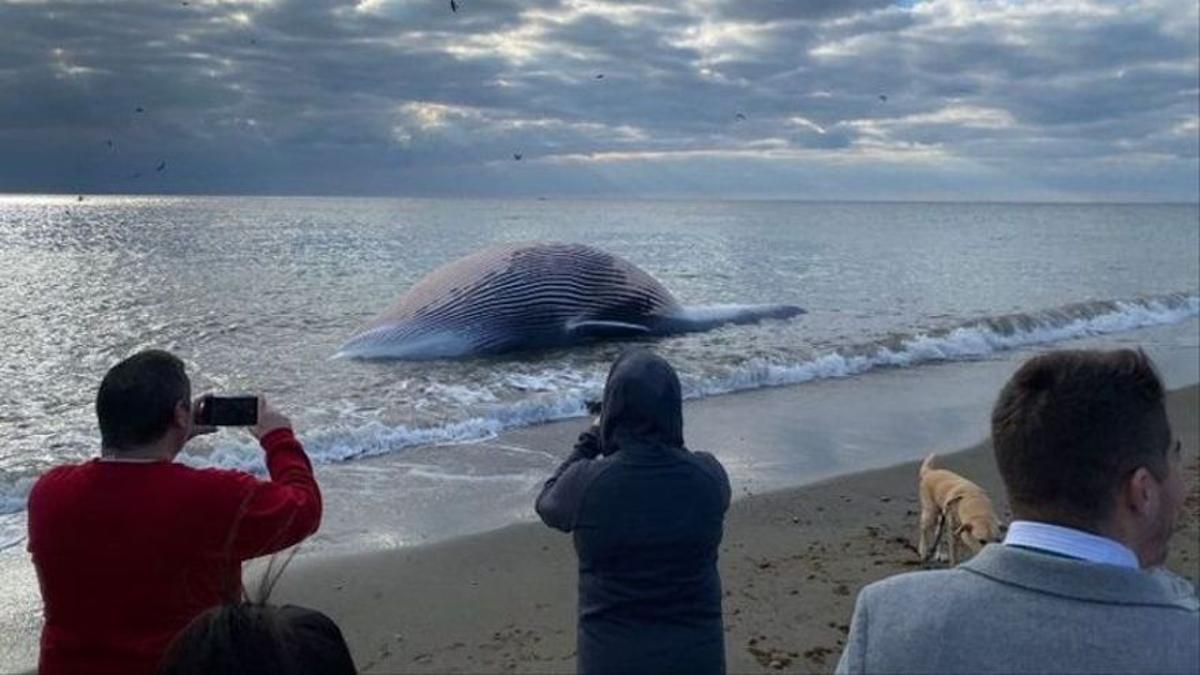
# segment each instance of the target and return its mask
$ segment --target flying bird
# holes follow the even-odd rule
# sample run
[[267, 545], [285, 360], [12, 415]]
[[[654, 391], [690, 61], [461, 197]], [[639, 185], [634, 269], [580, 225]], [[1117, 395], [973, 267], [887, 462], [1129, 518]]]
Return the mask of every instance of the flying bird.
[[522, 159], [523, 155], [522, 153], [515, 153], [514, 152], [513, 157], [515, 161], [519, 161]]
[[158, 173], [159, 172], [163, 171], [166, 167], [166, 163], [167, 164], [165, 160], [163, 160], [157, 165], [155, 169]]
[[744, 121], [747, 119], [745, 115], [743, 113], [739, 112], [735, 114], [735, 120], [740, 121]]
[[878, 97], [881, 102], [887, 102], [888, 98], [889, 97], [885, 94], [880, 94]]
[[111, 139], [107, 139], [105, 142], [107, 147], [111, 150], [114, 146], [114, 144]]
[[595, 79], [604, 79], [605, 75], [602, 73], [595, 75]]
[[143, 113], [145, 112], [143, 107], [141, 106], [137, 106], [134, 112], [137, 113]]
[[452, 11], [452, 13], [456, 13], [458, 10], [458, 5], [456, 1], [457, 0], [450, 0], [450, 7]]

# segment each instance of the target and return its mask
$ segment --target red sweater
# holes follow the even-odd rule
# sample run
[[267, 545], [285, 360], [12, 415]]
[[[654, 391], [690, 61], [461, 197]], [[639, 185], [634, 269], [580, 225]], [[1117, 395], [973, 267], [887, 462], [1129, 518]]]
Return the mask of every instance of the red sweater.
[[134, 463], [95, 461], [52, 469], [37, 481], [28, 499], [28, 547], [38, 574], [45, 611], [39, 668], [41, 675], [64, 673], [154, 673], [171, 639], [201, 611], [237, 597], [241, 590], [241, 561], [278, 551], [299, 542], [318, 528], [322, 509], [321, 496], [303, 448], [289, 429], [276, 429], [261, 440], [271, 478], [267, 483], [242, 472], [212, 469], [198, 470], [174, 462]]

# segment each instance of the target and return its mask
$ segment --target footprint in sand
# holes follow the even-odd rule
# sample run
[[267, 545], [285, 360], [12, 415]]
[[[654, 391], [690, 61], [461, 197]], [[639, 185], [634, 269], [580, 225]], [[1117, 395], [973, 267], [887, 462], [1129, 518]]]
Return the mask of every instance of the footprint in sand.
[[836, 652], [833, 648], [821, 646], [820, 646], [804, 651], [804, 657], [810, 661], [820, 665], [825, 665], [826, 657]]

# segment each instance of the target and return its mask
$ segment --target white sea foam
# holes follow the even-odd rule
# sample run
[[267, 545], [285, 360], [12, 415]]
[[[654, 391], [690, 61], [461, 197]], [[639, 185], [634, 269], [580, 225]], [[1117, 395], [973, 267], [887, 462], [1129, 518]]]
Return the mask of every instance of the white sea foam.
[[1177, 322], [1200, 315], [1200, 296], [1176, 294], [1149, 299], [1086, 303], [1030, 314], [1017, 314], [974, 321], [941, 333], [916, 335], [891, 341], [887, 344], [876, 344], [829, 352], [799, 364], [781, 364], [752, 360], [722, 376], [700, 380], [687, 387], [685, 397], [696, 398], [756, 388], [798, 384], [813, 380], [854, 376], [882, 367], [905, 367], [934, 362], [978, 359], [1002, 351]]
[[543, 479], [543, 476], [532, 476], [527, 473], [516, 473], [473, 475], [426, 469], [415, 469], [410, 471], [410, 475], [416, 476], [436, 481], [473, 482], [516, 482], [527, 483]]
[[0, 553], [8, 549], [16, 547], [25, 542], [26, 537], [22, 535], [18, 535], [0, 542]]
[[[850, 377], [883, 367], [908, 367], [925, 363], [979, 359], [1001, 351], [1178, 322], [1200, 315], [1200, 295], [1173, 294], [1145, 299], [1084, 303], [1038, 312], [984, 318], [942, 331], [898, 337], [875, 343], [852, 345], [813, 355], [798, 364], [752, 360], [703, 377], [683, 374], [685, 397], [690, 399], [757, 388], [798, 384], [817, 379]], [[358, 418], [304, 432], [301, 437], [314, 463], [329, 464], [400, 451], [416, 446], [459, 443], [491, 438], [508, 429], [585, 415], [585, 401], [599, 397], [604, 380], [598, 376], [569, 371], [506, 376], [506, 385], [532, 393], [528, 398], [501, 404], [492, 392], [442, 386], [439, 392], [475, 406], [470, 418], [429, 426], [390, 425]], [[183, 454], [181, 460], [192, 466], [233, 468], [265, 474], [261, 452], [253, 442], [222, 442], [208, 455]], [[0, 514], [23, 510], [31, 479], [0, 485]]]
[[0, 515], [12, 514], [24, 510], [29, 492], [33, 485], [36, 477], [22, 476], [10, 482], [0, 484]]
[[[978, 359], [1006, 350], [1171, 323], [1200, 315], [1200, 296], [1175, 294], [1147, 299], [1082, 303], [1040, 312], [992, 317], [966, 323], [946, 331], [901, 337], [881, 343], [854, 345], [816, 355], [800, 363], [778, 363], [754, 359], [714, 376], [684, 378], [684, 397], [691, 399], [758, 388], [798, 384], [819, 379], [851, 377], [882, 367], [905, 367], [934, 362]], [[305, 446], [316, 463], [327, 463], [383, 454], [419, 445], [457, 443], [494, 437], [503, 430], [585, 415], [585, 401], [599, 397], [603, 381], [573, 373], [543, 373], [508, 376], [509, 383], [543, 393], [511, 404], [494, 406], [478, 417], [431, 427], [388, 426], [377, 422], [321, 429], [304, 435]], [[187, 458], [190, 463], [263, 471], [260, 452], [250, 443], [220, 447], [209, 458]], [[491, 396], [457, 392], [463, 400], [482, 400]]]
[[[315, 463], [334, 463], [357, 458], [375, 456], [416, 446], [461, 443], [494, 437], [504, 430], [578, 416], [585, 414], [585, 402], [599, 393], [599, 383], [590, 387], [531, 399], [492, 408], [486, 415], [430, 427], [391, 426], [378, 422], [338, 425], [317, 429], [302, 435], [306, 451]], [[240, 469], [260, 474], [266, 473], [262, 453], [254, 442], [223, 442], [207, 455], [182, 454], [180, 460], [192, 466]]]
[[481, 388], [463, 385], [451, 385], [435, 383], [426, 386], [426, 392], [440, 398], [452, 400], [463, 405], [474, 405], [482, 403], [488, 403], [497, 401], [496, 395], [488, 388]]

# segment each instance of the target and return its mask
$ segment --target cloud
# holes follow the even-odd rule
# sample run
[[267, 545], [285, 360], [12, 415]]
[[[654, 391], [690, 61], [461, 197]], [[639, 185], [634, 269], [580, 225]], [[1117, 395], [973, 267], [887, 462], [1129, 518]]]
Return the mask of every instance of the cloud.
[[[676, 3], [605, 0], [460, 0], [456, 13], [445, 3], [422, 0], [192, 0], [188, 2], [0, 1], [0, 191], [304, 192], [394, 194], [575, 194], [824, 197], [832, 181], [840, 198], [893, 198], [919, 183], [947, 196], [1008, 199], [1102, 195], [1115, 181], [1133, 198], [1197, 200], [1199, 16], [1191, 0], [1146, 0], [1119, 4], [1081, 0], [931, 0], [916, 3], [771, 0], [682, 0]], [[132, 179], [168, 157], [170, 171]]]

